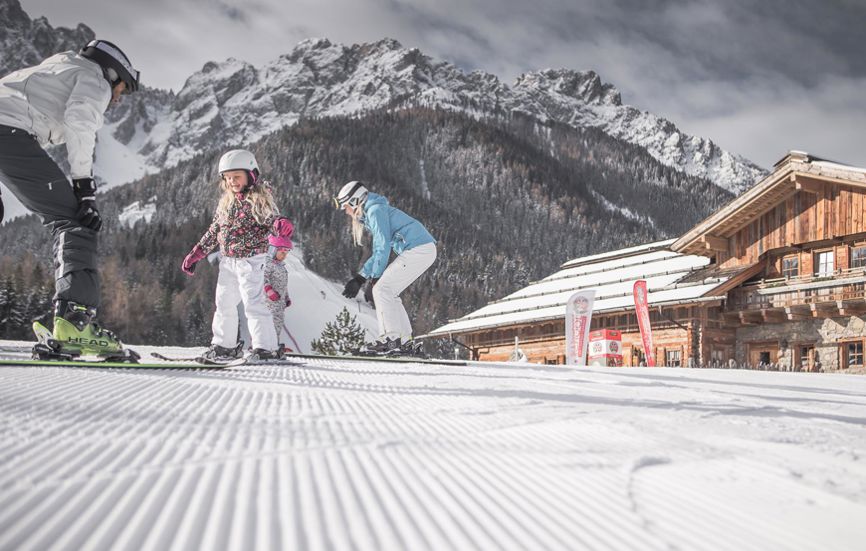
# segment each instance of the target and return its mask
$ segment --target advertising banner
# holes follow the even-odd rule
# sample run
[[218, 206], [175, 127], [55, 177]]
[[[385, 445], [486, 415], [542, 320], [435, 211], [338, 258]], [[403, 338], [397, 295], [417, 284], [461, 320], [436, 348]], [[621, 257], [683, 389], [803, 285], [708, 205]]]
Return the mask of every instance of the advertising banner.
[[654, 351], [650, 320], [648, 306], [648, 296], [646, 280], [639, 280], [635, 282], [633, 292], [637, 318], [642, 340], [647, 366], [651, 367], [655, 367]]
[[587, 343], [595, 294], [594, 290], [578, 291], [570, 297], [566, 306], [565, 328], [566, 332], [566, 365], [586, 366]]

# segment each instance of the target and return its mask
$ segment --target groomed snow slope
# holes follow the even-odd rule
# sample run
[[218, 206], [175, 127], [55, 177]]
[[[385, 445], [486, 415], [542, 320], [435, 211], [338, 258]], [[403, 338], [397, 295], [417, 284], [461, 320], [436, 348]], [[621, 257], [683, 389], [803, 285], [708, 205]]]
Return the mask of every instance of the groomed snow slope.
[[[675, 369], [570, 368], [527, 364], [475, 364], [464, 367], [313, 359], [300, 365], [250, 366], [221, 371], [141, 371], [114, 369], [0, 367], [0, 549], [548, 549], [831, 550], [862, 549], [866, 532], [866, 376]], [[22, 343], [0, 343], [7, 352]]]

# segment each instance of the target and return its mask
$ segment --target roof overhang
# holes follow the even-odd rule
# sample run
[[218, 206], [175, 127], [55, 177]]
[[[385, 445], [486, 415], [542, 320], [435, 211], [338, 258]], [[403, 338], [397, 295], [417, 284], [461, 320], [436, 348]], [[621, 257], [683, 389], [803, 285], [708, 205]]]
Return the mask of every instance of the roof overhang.
[[672, 250], [679, 253], [712, 256], [716, 251], [728, 251], [728, 239], [757, 218], [799, 192], [818, 193], [826, 182], [856, 187], [866, 187], [866, 174], [860, 169], [814, 159], [801, 152], [792, 152], [776, 165], [775, 170], [748, 190], [687, 232], [670, 246]]

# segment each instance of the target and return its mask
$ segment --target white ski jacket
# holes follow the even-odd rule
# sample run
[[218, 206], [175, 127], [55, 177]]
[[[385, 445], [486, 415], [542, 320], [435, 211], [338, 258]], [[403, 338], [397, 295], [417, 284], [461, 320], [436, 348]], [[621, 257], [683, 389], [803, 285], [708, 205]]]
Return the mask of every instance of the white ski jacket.
[[66, 143], [72, 178], [91, 177], [96, 131], [103, 126], [103, 115], [112, 97], [111, 87], [103, 75], [102, 68], [94, 62], [68, 51], [50, 57], [37, 66], [21, 69], [0, 79], [0, 124], [24, 130], [36, 136], [41, 145]]

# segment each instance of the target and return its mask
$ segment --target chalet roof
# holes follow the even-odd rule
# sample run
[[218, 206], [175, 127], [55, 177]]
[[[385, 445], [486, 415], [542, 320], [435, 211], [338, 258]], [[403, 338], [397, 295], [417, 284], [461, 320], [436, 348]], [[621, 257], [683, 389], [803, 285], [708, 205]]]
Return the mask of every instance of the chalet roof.
[[748, 190], [701, 222], [673, 243], [671, 250], [687, 254], [699, 254], [711, 256], [716, 248], [725, 248], [727, 239], [756, 218], [800, 191], [814, 191], [821, 181], [838, 183], [854, 186], [866, 186], [866, 169], [847, 165], [815, 157], [801, 151], [790, 151], [786, 156], [774, 165], [774, 170]]
[[669, 248], [673, 239], [571, 260], [563, 264], [560, 270], [545, 278], [463, 317], [434, 330], [427, 336], [432, 336], [460, 333], [509, 325], [545, 321], [564, 317], [566, 302], [576, 291], [594, 289], [596, 293], [594, 312], [610, 312], [634, 309], [633, 285], [639, 278], [647, 281], [649, 304], [654, 306], [697, 303], [722, 299], [725, 295], [724, 291], [717, 292], [727, 281], [752, 267], [722, 272], [706, 269], [710, 260], [704, 256], [678, 254]]

